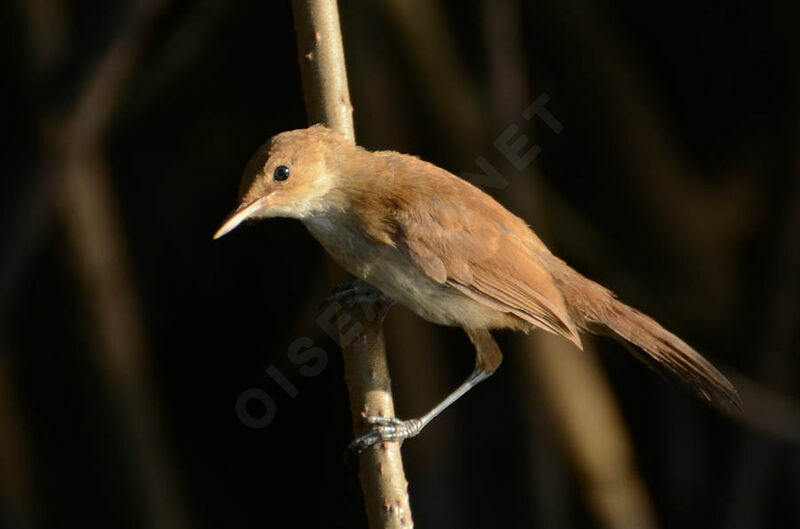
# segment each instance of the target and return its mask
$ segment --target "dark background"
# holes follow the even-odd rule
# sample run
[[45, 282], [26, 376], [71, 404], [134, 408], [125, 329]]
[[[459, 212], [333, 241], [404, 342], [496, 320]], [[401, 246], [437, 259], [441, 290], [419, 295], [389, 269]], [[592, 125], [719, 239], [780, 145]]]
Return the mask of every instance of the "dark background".
[[[619, 464], [617, 446], [587, 463], [574, 443], [597, 446], [592, 435], [564, 429], [564, 413], [518, 336], [499, 335], [507, 357], [501, 369], [403, 448], [414, 517], [418, 527], [792, 527], [800, 525], [800, 413], [798, 398], [800, 327], [800, 104], [798, 83], [800, 12], [797, 2], [607, 2], [596, 0], [503, 2], [340, 2], [357, 138], [364, 146], [413, 153], [459, 174], [478, 171], [475, 160], [482, 155], [507, 177], [507, 187], [486, 189], [528, 220], [558, 255], [687, 339], [737, 383], [747, 406], [741, 419], [729, 419], [643, 367], [613, 341], [597, 339], [585, 358], [600, 359], [592, 380], [614, 392], [595, 396], [623, 420], [577, 422], [602, 429], [633, 455]], [[321, 249], [297, 222], [273, 219], [212, 242], [211, 235], [235, 204], [239, 175], [250, 154], [272, 134], [306, 125], [289, 2], [127, 2], [16, 0], [2, 6], [4, 129], [0, 191], [0, 453], [3, 527], [358, 527], [365, 524], [356, 464], [341, 459], [352, 432], [339, 350], [315, 322], [330, 286]], [[433, 327], [395, 307], [386, 330], [399, 416], [420, 415], [461, 381], [471, 369], [472, 350], [460, 331]], [[518, 172], [491, 143], [512, 123], [542, 148], [534, 165]], [[250, 429], [236, 412], [236, 400], [247, 388], [260, 388], [275, 400], [275, 417], [266, 428]], [[325, 350], [328, 363], [318, 376], [305, 377], [286, 352], [301, 336]], [[521, 117], [523, 109], [544, 92], [563, 132]], [[294, 398], [265, 371], [270, 365], [290, 381]], [[552, 382], [577, 396], [587, 387], [568, 378]], [[246, 413], [259, 417], [265, 410], [250, 401]]]

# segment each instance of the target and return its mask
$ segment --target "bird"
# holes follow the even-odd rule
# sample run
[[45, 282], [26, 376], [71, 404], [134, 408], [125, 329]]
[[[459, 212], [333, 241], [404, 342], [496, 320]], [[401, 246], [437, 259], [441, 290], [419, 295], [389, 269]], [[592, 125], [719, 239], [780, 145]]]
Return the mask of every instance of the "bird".
[[245, 166], [239, 191], [239, 204], [213, 236], [217, 240], [247, 220], [283, 217], [298, 219], [334, 260], [355, 278], [361, 288], [343, 289], [352, 293], [373, 289], [434, 324], [462, 327], [475, 349], [475, 366], [467, 380], [421, 418], [403, 420], [393, 417], [365, 417], [372, 429], [350, 445], [358, 451], [378, 442], [399, 441], [415, 436], [441, 412], [500, 367], [503, 356], [491, 331], [504, 329], [526, 332], [539, 329], [561, 336], [582, 349], [581, 333], [609, 334], [638, 348], [644, 362], [687, 383], [699, 396], [727, 414], [735, 414], [743, 404], [734, 386], [700, 353], [645, 314], [619, 301], [610, 290], [580, 274], [552, 253], [528, 225], [485, 192], [448, 171], [412, 155], [389, 151], [369, 151], [339, 133], [321, 125], [278, 133], [257, 149]]

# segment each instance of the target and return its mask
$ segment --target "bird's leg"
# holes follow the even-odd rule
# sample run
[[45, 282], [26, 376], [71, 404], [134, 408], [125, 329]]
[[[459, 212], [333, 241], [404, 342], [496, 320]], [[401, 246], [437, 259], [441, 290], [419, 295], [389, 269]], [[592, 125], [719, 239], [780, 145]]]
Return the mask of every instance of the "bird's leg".
[[479, 330], [465, 329], [476, 348], [476, 366], [465, 382], [422, 417], [416, 419], [402, 420], [392, 417], [369, 416], [365, 417], [364, 421], [372, 427], [370, 431], [350, 443], [349, 449], [359, 453], [370, 446], [380, 442], [399, 441], [416, 436], [432, 420], [476, 385], [490, 376], [499, 366], [502, 360], [502, 355], [497, 344], [491, 336], [488, 330]]
[[466, 381], [425, 415], [419, 418], [404, 420], [393, 417], [368, 416], [363, 420], [372, 427], [370, 431], [350, 443], [348, 448], [353, 451], [360, 452], [371, 446], [380, 442], [401, 441], [416, 436], [430, 421], [481, 381], [491, 375], [476, 368]]

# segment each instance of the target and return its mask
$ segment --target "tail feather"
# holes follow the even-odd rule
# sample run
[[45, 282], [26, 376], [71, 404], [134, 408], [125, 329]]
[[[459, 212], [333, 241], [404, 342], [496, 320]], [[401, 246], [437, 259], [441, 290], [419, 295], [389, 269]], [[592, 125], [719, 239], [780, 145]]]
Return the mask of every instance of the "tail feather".
[[639, 347], [654, 361], [657, 367], [663, 367], [690, 385], [699, 396], [729, 412], [735, 412], [741, 409], [742, 405], [739, 395], [734, 386], [709, 362], [689, 345], [646, 315], [612, 298], [610, 309], [606, 313], [607, 319], [601, 323], [620, 337]]
[[566, 273], [557, 274], [556, 279], [560, 284], [567, 305], [585, 329], [595, 332], [604, 328], [641, 349], [647, 356], [645, 363], [652, 367], [661, 368], [683, 380], [702, 398], [730, 413], [738, 412], [742, 406], [741, 400], [735, 388], [715, 367], [684, 341], [665, 329], [653, 319], [617, 300], [609, 290], [585, 278], [569, 268]]

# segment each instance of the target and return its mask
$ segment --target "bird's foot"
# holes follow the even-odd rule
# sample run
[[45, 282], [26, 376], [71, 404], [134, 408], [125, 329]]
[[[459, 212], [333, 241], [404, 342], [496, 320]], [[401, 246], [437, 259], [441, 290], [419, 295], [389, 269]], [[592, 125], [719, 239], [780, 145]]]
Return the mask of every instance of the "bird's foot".
[[395, 302], [379, 290], [368, 283], [356, 279], [338, 284], [334, 289], [332, 293], [327, 299], [328, 303], [339, 302], [349, 307], [353, 307], [358, 304], [372, 304], [387, 309]]
[[422, 419], [415, 419], [403, 420], [392, 417], [369, 416], [364, 419], [367, 424], [371, 425], [370, 431], [351, 442], [348, 446], [349, 450], [353, 452], [360, 453], [372, 445], [383, 442], [400, 441], [413, 437], [420, 433], [424, 425]]

